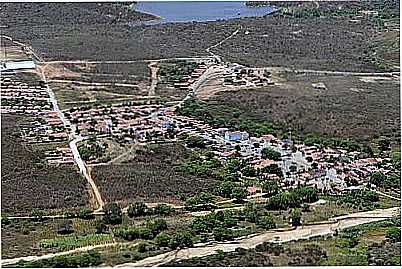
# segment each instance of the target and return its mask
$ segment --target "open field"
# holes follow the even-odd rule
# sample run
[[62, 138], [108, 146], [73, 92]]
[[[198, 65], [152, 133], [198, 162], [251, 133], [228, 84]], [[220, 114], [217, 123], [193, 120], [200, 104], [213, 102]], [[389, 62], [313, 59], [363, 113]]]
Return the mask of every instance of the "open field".
[[67, 109], [72, 107], [83, 106], [90, 104], [109, 104], [118, 102], [128, 101], [141, 100], [141, 97], [145, 97], [147, 92], [146, 90], [135, 85], [130, 87], [126, 86], [118, 86], [110, 84], [98, 85], [82, 85], [71, 82], [50, 82], [49, 84], [55, 94], [61, 108], [62, 109]]
[[152, 146], [142, 151], [137, 151], [135, 157], [120, 164], [93, 167], [92, 176], [98, 186], [104, 200], [108, 202], [119, 201], [126, 203], [132, 200], [141, 200], [149, 202], [171, 202], [176, 203], [180, 202], [180, 194], [187, 198], [189, 195], [193, 195], [200, 191], [206, 191], [211, 190], [214, 185], [215, 180], [186, 175], [175, 170], [175, 163], [185, 158], [189, 154], [183, 146], [179, 145], [173, 145], [164, 144], [157, 146]]
[[[58, 235], [57, 231], [62, 220], [54, 219], [56, 220], [49, 219], [49, 220], [38, 222], [26, 220], [12, 220], [8, 225], [2, 225], [2, 259], [11, 258], [24, 256], [45, 254], [57, 250], [56, 248], [45, 248], [39, 246], [39, 241], [45, 239], [62, 238], [63, 236]], [[74, 230], [74, 235], [83, 235], [95, 233], [95, 220], [88, 220], [74, 219], [72, 222], [72, 230]]]
[[50, 166], [44, 161], [43, 154], [39, 147], [34, 146], [24, 145], [19, 136], [19, 130], [18, 123], [24, 120], [22, 117], [6, 115], [2, 115], [1, 121], [2, 125], [2, 207], [2, 213], [16, 215], [29, 213], [35, 209], [44, 209], [42, 210], [82, 207], [88, 204], [88, 193], [85, 180], [80, 175], [75, 167], [71, 165], [59, 166], [58, 167]]
[[139, 61], [134, 63], [73, 63], [51, 64], [45, 65], [44, 70], [47, 78], [53, 80], [75, 80], [89, 82], [115, 82], [127, 84], [143, 83], [149, 86], [150, 78], [150, 71], [147, 63]]
[[[400, 121], [399, 109], [400, 105], [399, 80], [388, 78], [376, 80], [372, 78], [348, 76], [327, 76], [308, 74], [280, 73], [276, 85], [257, 88], [227, 91], [217, 93], [208, 99], [206, 111], [213, 118], [217, 116], [225, 117], [238, 122], [248, 119], [271, 122], [291, 127], [301, 133], [316, 133], [329, 136], [353, 138], [359, 140], [369, 139], [381, 135], [386, 135], [395, 139], [399, 137]], [[327, 89], [316, 89], [312, 85], [320, 82], [325, 85]]]

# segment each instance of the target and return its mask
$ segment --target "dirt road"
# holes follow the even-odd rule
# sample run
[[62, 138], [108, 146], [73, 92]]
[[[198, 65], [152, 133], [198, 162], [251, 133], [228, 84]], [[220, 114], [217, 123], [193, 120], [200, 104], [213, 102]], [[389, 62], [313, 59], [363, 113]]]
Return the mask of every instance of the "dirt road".
[[35, 261], [40, 260], [47, 259], [59, 256], [75, 254], [76, 253], [84, 252], [100, 248], [110, 247], [120, 245], [118, 246], [129, 245], [135, 246], [139, 243], [133, 243], [129, 242], [125, 243], [117, 242], [113, 242], [115, 243], [108, 243], [99, 245], [83, 247], [67, 251], [55, 253], [48, 254], [41, 256], [29, 256], [20, 258], [6, 259], [2, 259], [1, 262], [1, 266], [14, 264], [21, 260], [28, 261]]
[[150, 68], [151, 74], [151, 84], [149, 89], [148, 96], [155, 96], [155, 92], [158, 80], [157, 77], [158, 68], [159, 69], [157, 65], [158, 63], [158, 61], [150, 61], [149, 65], [147, 66]]
[[334, 219], [333, 222], [299, 227], [293, 230], [280, 232], [273, 232], [273, 231], [235, 241], [224, 243], [218, 243], [208, 246], [195, 247], [173, 251], [152, 257], [133, 263], [128, 263], [119, 265], [116, 267], [130, 267], [134, 266], [138, 267], [149, 266], [156, 266], [164, 264], [174, 260], [181, 260], [196, 257], [200, 257], [215, 254], [216, 250], [221, 250], [225, 252], [233, 252], [238, 247], [249, 249], [254, 248], [259, 244], [270, 241], [273, 242], [286, 242], [295, 240], [306, 239], [312, 237], [330, 234], [334, 233], [335, 230], [339, 230], [358, 225], [387, 219], [397, 215], [401, 208], [395, 207], [396, 208], [382, 209], [365, 212], [361, 212], [339, 217]]

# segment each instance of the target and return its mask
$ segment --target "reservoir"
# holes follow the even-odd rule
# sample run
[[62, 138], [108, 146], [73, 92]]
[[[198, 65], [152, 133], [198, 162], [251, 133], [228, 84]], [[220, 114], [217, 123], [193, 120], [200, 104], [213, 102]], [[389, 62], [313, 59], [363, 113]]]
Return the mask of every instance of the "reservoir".
[[247, 7], [244, 1], [216, 1], [212, 2], [196, 1], [155, 1], [150, 2], [139, 2], [135, 5], [135, 9], [140, 12], [152, 14], [162, 18], [161, 20], [153, 21], [153, 23], [185, 22], [190, 22], [194, 21], [201, 22], [232, 19], [234, 18], [263, 16], [274, 11], [273, 7], [268, 6], [258, 7]]

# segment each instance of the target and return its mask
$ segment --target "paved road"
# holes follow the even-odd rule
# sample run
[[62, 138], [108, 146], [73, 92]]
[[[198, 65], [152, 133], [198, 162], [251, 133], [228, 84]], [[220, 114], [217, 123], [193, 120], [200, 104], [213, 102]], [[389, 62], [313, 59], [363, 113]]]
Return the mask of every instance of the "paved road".
[[215, 254], [217, 250], [221, 250], [225, 252], [232, 252], [239, 247], [248, 249], [253, 248], [264, 242], [286, 242], [303, 239], [307, 239], [312, 237], [330, 234], [333, 234], [335, 230], [339, 230], [358, 225], [373, 222], [390, 218], [400, 213], [400, 208], [396, 207], [395, 208], [385, 209], [356, 213], [334, 218], [333, 222], [299, 227], [293, 230], [278, 232], [273, 231], [235, 241], [224, 243], [218, 243], [208, 246], [195, 247], [173, 251], [152, 257], [133, 263], [128, 263], [119, 265], [116, 267], [132, 267], [155, 266], [162, 265], [174, 260], [181, 260], [196, 257], [200, 257]]

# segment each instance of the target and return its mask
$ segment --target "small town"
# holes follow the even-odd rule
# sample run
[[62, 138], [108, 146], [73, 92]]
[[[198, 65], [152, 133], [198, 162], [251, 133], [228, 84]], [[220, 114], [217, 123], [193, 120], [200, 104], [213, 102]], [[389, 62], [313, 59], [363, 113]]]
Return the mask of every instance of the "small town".
[[370, 0], [366, 1], [154, 1], [69, 3], [1, 2], [0, 11], [6, 15], [0, 24], [1, 177], [1, 267], [12, 268], [177, 267], [287, 267], [367, 266], [397, 268], [401, 266], [400, 61], [400, 3], [394, 0]]

